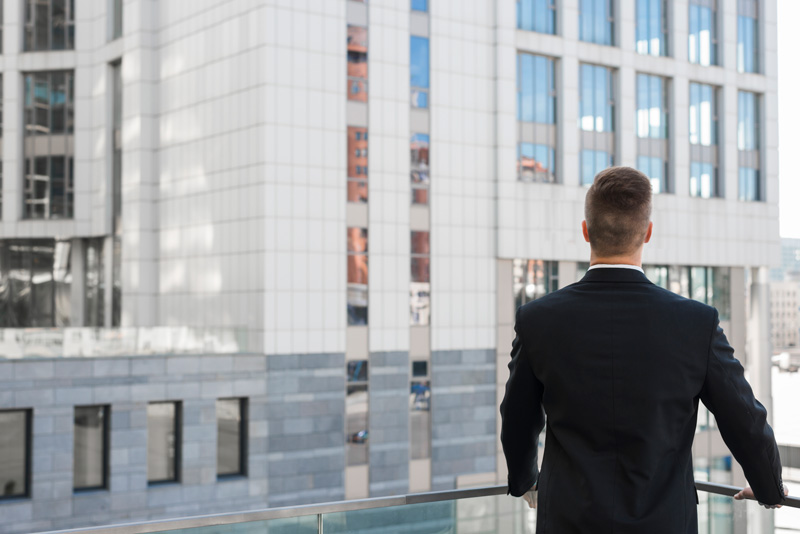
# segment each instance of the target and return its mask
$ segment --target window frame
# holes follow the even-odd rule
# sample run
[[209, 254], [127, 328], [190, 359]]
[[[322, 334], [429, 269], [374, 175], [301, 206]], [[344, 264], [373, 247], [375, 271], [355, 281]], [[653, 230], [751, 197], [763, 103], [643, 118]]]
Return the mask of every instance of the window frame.
[[[217, 462], [217, 480], [226, 480], [244, 478], [248, 477], [248, 466], [249, 468], [248, 455], [249, 450], [248, 443], [249, 435], [248, 431], [249, 421], [249, 399], [246, 397], [226, 397], [216, 399], [216, 402], [223, 401], [238, 401], [239, 405], [239, 468], [237, 472], [231, 473], [219, 473], [219, 462]], [[219, 451], [219, 418], [217, 418], [217, 448]]]
[[[166, 400], [164, 401], [148, 401], [147, 406], [158, 404], [173, 404], [175, 412], [173, 426], [173, 430], [175, 437], [175, 453], [173, 461], [174, 478], [170, 479], [155, 480], [151, 480], [147, 474], [147, 487], [174, 484], [180, 484], [182, 481], [182, 474], [183, 418], [183, 401], [178, 401]], [[147, 452], [146, 459], [146, 468], [149, 467], [149, 443], [150, 439], [149, 422], [149, 414], [147, 414], [147, 443], [146, 448]]]
[[33, 408], [2, 408], [0, 413], [24, 412], [25, 416], [24, 421], [25, 425], [24, 434], [25, 444], [24, 442], [25, 454], [24, 470], [25, 492], [21, 494], [13, 495], [8, 495], [0, 494], [0, 502], [5, 502], [32, 499], [32, 493], [31, 487], [32, 481], [32, 467], [33, 445], [33, 434], [32, 430], [33, 424]]
[[[73, 489], [73, 493], [79, 493], [95, 491], [108, 491], [110, 488], [109, 484], [110, 474], [110, 430], [111, 404], [91, 404], [89, 405], [77, 405], [73, 407], [73, 432], [75, 428], [75, 416], [79, 408], [102, 408], [103, 412], [102, 451], [103, 456], [101, 464], [103, 469], [102, 481], [101, 485], [78, 487], [75, 486], [75, 473], [74, 450], [73, 453], [73, 477], [72, 481]], [[73, 433], [73, 448], [74, 446], [74, 431]]]

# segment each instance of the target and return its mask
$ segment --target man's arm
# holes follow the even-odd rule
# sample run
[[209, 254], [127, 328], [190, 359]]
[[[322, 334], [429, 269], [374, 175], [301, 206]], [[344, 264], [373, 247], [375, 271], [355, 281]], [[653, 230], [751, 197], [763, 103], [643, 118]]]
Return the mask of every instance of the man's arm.
[[509, 367], [510, 374], [506, 387], [505, 397], [500, 406], [500, 411], [502, 419], [501, 440], [508, 467], [508, 479], [509, 493], [517, 498], [529, 491], [538, 480], [538, 437], [545, 423], [544, 412], [541, 404], [543, 391], [543, 386], [534, 375], [527, 354], [527, 349], [524, 345], [517, 310], [516, 337], [512, 343], [511, 360]]
[[768, 505], [781, 504], [784, 500], [779, 453], [772, 429], [767, 421], [767, 412], [763, 405], [756, 400], [750, 386], [744, 377], [744, 369], [734, 357], [733, 350], [719, 325], [719, 316], [715, 310], [712, 336], [710, 342], [706, 378], [700, 397], [705, 406], [715, 415], [722, 438], [740, 465], [758, 501]]

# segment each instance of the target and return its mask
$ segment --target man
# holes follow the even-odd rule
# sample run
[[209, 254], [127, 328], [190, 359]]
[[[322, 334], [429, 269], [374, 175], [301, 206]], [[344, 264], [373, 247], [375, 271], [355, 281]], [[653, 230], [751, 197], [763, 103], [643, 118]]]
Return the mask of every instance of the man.
[[[518, 308], [509, 377], [500, 410], [502, 417], [501, 439], [508, 466], [509, 494], [526, 498], [532, 506], [538, 489], [537, 534], [600, 533], [697, 533], [697, 513], [691, 453], [699, 400], [715, 415], [722, 437], [752, 485], [736, 497], [753, 496], [765, 505], [779, 505], [785, 499], [778, 450], [764, 407], [756, 400], [720, 326], [717, 309], [674, 294], [649, 282], [641, 268], [642, 249], [652, 236], [650, 180], [633, 168], [613, 167], [599, 173], [586, 195], [583, 234], [591, 249], [591, 265], [583, 280]], [[547, 426], [545, 453], [540, 474], [537, 465], [537, 438], [546, 422]]]

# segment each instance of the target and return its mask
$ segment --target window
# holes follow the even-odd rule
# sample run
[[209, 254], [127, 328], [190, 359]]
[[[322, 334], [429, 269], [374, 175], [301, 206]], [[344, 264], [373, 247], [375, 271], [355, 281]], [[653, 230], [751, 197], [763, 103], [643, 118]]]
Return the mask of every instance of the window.
[[739, 183], [739, 200], [750, 201], [757, 201], [762, 200], [760, 177], [760, 115], [759, 111], [760, 99], [755, 93], [740, 91], [738, 95], [738, 143]]
[[410, 240], [411, 244], [410, 302], [410, 325], [427, 325], [430, 321], [430, 237], [428, 231], [412, 231]]
[[25, 133], [24, 144], [25, 166], [25, 217], [38, 219], [73, 218], [73, 154], [74, 148], [73, 133], [74, 111], [73, 106], [74, 76], [72, 71], [25, 73], [25, 104], [24, 113]]
[[758, 0], [738, 0], [737, 37], [737, 70], [740, 72], [746, 72], [753, 73], [758, 72], [759, 67], [758, 60], [759, 48], [758, 43], [759, 39], [758, 22]]
[[104, 320], [105, 296], [105, 276], [103, 247], [105, 239], [101, 238], [84, 239], [84, 261], [85, 313], [84, 326], [102, 327], [106, 324]]
[[348, 261], [347, 276], [347, 299], [348, 325], [368, 325], [368, 230], [364, 228], [347, 228]]
[[582, 64], [581, 69], [580, 109], [579, 114], [581, 137], [581, 185], [591, 185], [597, 172], [614, 164], [615, 141], [613, 132], [615, 128], [614, 119], [614, 100], [613, 71], [608, 68], [594, 65]]
[[415, 11], [428, 12], [428, 0], [411, 0], [411, 9]]
[[368, 424], [369, 416], [368, 364], [366, 360], [347, 361], [347, 375], [345, 416], [346, 466], [365, 465], [369, 462], [368, 447], [369, 431]]
[[644, 266], [643, 269], [647, 277], [652, 283], [666, 289], [669, 289], [669, 268], [666, 266]]
[[246, 475], [247, 441], [247, 398], [235, 398], [233, 399], [219, 399], [216, 403], [217, 429], [217, 473], [219, 477], [241, 475]]
[[147, 429], [148, 433], [147, 448], [147, 474], [149, 483], [171, 482], [179, 480], [179, 463], [181, 444], [181, 402], [156, 402], [148, 404], [147, 411]]
[[7, 328], [34, 327], [65, 327], [71, 325], [71, 243], [67, 241], [58, 241], [45, 239], [23, 240], [0, 240], [0, 327]]
[[347, 91], [348, 99], [363, 102], [367, 102], [368, 92], [368, 31], [366, 27], [348, 25], [347, 30], [347, 80], [348, 86]]
[[603, 45], [614, 45], [614, 37], [613, 0], [580, 0], [580, 40]]
[[550, 34], [555, 34], [555, 0], [517, 0], [516, 4], [517, 10], [517, 28], [524, 30]]
[[666, 0], [637, 0], [636, 7], [636, 53], [657, 56], [667, 56], [667, 4]]
[[528, 260], [514, 259], [512, 267], [514, 280], [513, 285], [515, 300], [515, 309], [522, 305], [545, 295], [558, 289], [558, 261]]
[[111, 16], [109, 17], [110, 29], [110, 40], [114, 40], [121, 37], [123, 32], [123, 0], [110, 0]]
[[32, 410], [0, 410], [0, 464], [0, 499], [26, 497], [30, 496], [31, 438], [31, 430]]
[[110, 406], [83, 406], [75, 408], [74, 414], [73, 485], [76, 490], [107, 488], [108, 474], [109, 425], [110, 411]]
[[721, 195], [718, 186], [718, 169], [719, 153], [717, 145], [718, 131], [717, 102], [717, 89], [709, 85], [690, 83], [690, 92], [689, 124], [690, 152], [690, 195], [696, 197], [709, 198]]
[[410, 385], [409, 405], [410, 415], [410, 455], [412, 460], [426, 459], [431, 457], [431, 385], [428, 361], [412, 361], [412, 379]]
[[717, 18], [716, 0], [690, 0], [689, 9], [689, 62], [706, 66], [718, 64], [717, 55]]
[[111, 63], [112, 95], [113, 99], [111, 128], [112, 166], [112, 209], [113, 213], [112, 270], [112, 290], [111, 327], [118, 327], [121, 323], [121, 299], [122, 293], [121, 270], [122, 212], [122, 152], [121, 148], [122, 106], [122, 91], [121, 62]]
[[428, 191], [430, 183], [429, 168], [429, 158], [430, 138], [428, 134], [415, 133], [410, 136], [410, 173], [412, 200], [412, 204], [428, 205]]
[[73, 49], [74, 45], [75, 22], [74, 18], [75, 8], [75, 0], [25, 0], [24, 51], [56, 50]]
[[550, 58], [519, 52], [517, 59], [517, 114], [519, 138], [517, 161], [517, 169], [518, 179], [525, 181], [544, 182], [555, 182], [555, 149], [557, 141], [555, 102], [556, 98], [554, 61]]
[[[1, 73], [0, 75], [0, 221], [2, 221], [3, 198], [2, 194], [3, 182], [3, 176], [2, 172], [3, 168], [2, 159], [2, 132], [3, 110], [2, 106], [3, 98], [3, 78]], [[0, 42], [2, 39], [2, 13], [3, 11], [2, 4], [0, 1]]]
[[667, 81], [661, 77], [644, 74], [637, 74], [637, 115], [638, 157], [637, 168], [651, 178], [654, 193], [668, 192], [668, 156], [669, 152], [668, 129], [668, 114]]
[[424, 37], [410, 36], [410, 70], [411, 102], [411, 106], [415, 108], [428, 108], [429, 84], [430, 71], [429, 68], [429, 39]]
[[361, 203], [366, 203], [368, 200], [368, 192], [367, 171], [368, 159], [367, 152], [368, 142], [366, 132], [366, 128], [356, 127], [348, 127], [347, 158], [348, 179], [347, 196], [348, 202]]

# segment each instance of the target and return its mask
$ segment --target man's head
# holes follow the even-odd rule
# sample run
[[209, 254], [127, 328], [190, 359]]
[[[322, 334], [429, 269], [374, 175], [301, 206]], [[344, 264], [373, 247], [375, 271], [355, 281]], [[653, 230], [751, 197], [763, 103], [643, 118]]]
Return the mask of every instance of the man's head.
[[652, 189], [650, 179], [638, 170], [628, 167], [611, 167], [598, 173], [586, 196], [585, 207], [584, 235], [590, 243], [594, 256], [601, 258], [619, 257], [635, 254], [645, 242], [649, 241], [652, 228], [650, 221], [652, 206]]

